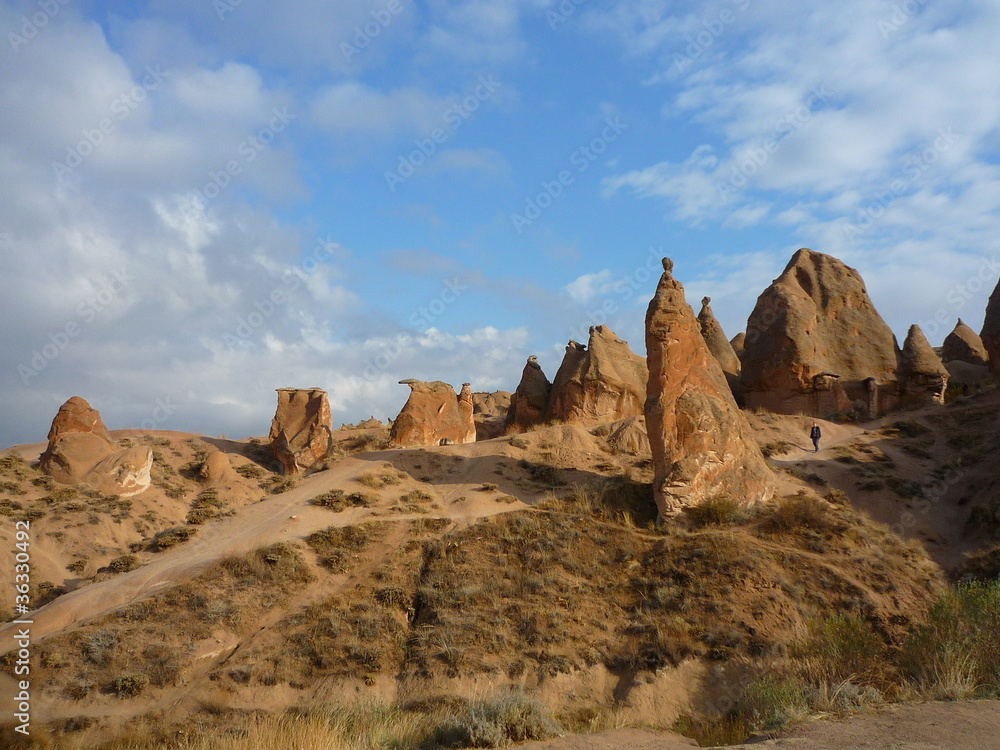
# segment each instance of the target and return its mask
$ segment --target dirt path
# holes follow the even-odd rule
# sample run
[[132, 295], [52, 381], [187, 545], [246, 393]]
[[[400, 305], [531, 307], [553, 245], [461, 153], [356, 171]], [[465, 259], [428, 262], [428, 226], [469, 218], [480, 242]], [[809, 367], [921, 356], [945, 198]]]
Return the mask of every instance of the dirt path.
[[[789, 750], [989, 750], [1000, 747], [1000, 700], [968, 702], [915, 704], [888, 707], [878, 713], [837, 720], [812, 721], [798, 726], [777, 738], [736, 746], [731, 750], [761, 750], [769, 748], [785, 748]], [[641, 730], [614, 730], [590, 735], [570, 736], [544, 742], [530, 743], [519, 746], [519, 750], [682, 750], [699, 746], [692, 741], [669, 732], [660, 733]]]

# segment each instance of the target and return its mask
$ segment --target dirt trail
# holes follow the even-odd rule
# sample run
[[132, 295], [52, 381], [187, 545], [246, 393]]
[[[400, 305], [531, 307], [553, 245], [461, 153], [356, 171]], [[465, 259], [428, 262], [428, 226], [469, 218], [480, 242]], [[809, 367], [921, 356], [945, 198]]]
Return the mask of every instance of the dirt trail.
[[[780, 737], [732, 747], [732, 750], [758, 750], [772, 748], [795, 750], [985, 750], [1000, 746], [1000, 700], [970, 702], [936, 703], [892, 706], [873, 714], [859, 715], [845, 719], [808, 722], [783, 733]], [[519, 750], [681, 750], [699, 746], [693, 741], [672, 733], [640, 730], [613, 730], [589, 735], [569, 736], [543, 742], [529, 743], [519, 746]]]
[[[140, 568], [105, 581], [91, 584], [62, 596], [25, 617], [33, 620], [32, 637], [37, 641], [82, 620], [94, 618], [191, 578], [211, 563], [231, 554], [244, 554], [262, 546], [283, 540], [304, 538], [315, 531], [331, 526], [346, 526], [369, 520], [408, 521], [418, 517], [467, 520], [523, 509], [524, 504], [499, 505], [489, 502], [472, 503], [419, 516], [399, 514], [387, 515], [383, 507], [352, 508], [336, 513], [308, 503], [316, 495], [338, 488], [357, 489], [351, 482], [354, 477], [372, 469], [373, 463], [393, 459], [398, 451], [386, 451], [341, 459], [329, 469], [306, 478], [294, 489], [237, 510], [233, 516], [206, 524], [191, 542], [156, 554]], [[17, 625], [0, 625], [0, 644], [10, 644]], [[459, 482], [474, 479], [468, 472], [464, 472]], [[458, 486], [449, 486], [448, 490], [469, 492]]]

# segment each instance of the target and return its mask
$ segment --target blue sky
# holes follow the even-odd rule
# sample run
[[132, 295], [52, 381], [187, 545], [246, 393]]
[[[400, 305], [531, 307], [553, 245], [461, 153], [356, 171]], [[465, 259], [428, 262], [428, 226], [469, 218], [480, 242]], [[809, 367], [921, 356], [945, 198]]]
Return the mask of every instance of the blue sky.
[[1000, 272], [1000, 53], [1000, 7], [994, 3], [851, 0], [839, 3], [716, 0], [698, 3], [519, 0], [330, 2], [237, 0], [88, 2], [0, 2], [0, 297], [3, 301], [0, 444], [42, 440], [57, 406], [74, 393], [91, 400], [111, 427], [145, 426], [239, 436], [266, 433], [278, 386], [320, 386], [329, 390], [336, 422], [395, 416], [408, 392], [395, 381], [408, 377], [472, 383], [476, 390], [514, 389], [526, 356], [535, 353], [551, 378], [568, 338], [585, 338], [588, 324], [607, 322], [642, 354], [642, 318], [664, 255], [670, 255], [694, 305], [706, 294], [730, 337], [742, 328], [756, 298], [800, 246], [834, 254], [862, 271], [876, 305], [900, 338], [917, 321], [937, 345], [959, 316], [976, 328]]

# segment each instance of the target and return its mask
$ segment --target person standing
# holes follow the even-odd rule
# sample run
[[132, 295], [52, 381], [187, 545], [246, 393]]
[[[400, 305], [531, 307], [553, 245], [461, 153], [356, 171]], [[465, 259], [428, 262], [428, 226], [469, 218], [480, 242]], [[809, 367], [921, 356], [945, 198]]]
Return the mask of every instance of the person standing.
[[822, 436], [822, 433], [818, 423], [814, 422], [811, 427], [810, 436], [812, 440], [814, 447], [814, 452], [818, 452], [820, 440]]

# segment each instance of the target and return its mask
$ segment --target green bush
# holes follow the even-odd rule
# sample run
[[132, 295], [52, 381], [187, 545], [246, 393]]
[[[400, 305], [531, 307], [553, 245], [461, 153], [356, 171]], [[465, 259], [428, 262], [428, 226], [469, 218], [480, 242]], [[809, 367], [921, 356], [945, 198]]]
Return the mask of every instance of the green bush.
[[808, 695], [804, 684], [796, 678], [776, 675], [766, 675], [748, 683], [737, 701], [732, 713], [732, 718], [743, 721], [755, 731], [780, 728], [790, 721], [804, 715], [809, 709]]
[[517, 690], [489, 699], [472, 702], [454, 716], [447, 718], [435, 731], [433, 739], [439, 746], [487, 748], [503, 747], [516, 742], [545, 739], [559, 733], [562, 729], [547, 713], [539, 701]]

